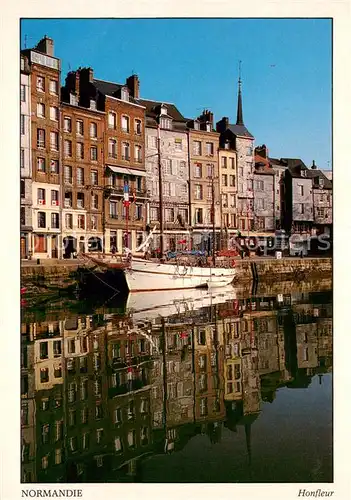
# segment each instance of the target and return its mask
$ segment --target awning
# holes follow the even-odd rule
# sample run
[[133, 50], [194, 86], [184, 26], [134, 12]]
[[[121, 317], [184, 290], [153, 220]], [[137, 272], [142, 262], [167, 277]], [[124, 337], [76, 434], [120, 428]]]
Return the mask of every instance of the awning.
[[146, 177], [146, 173], [145, 171], [137, 170], [132, 169], [128, 167], [119, 167], [110, 165], [106, 165], [107, 167], [108, 168], [115, 173], [117, 173], [125, 175], [130, 175]]

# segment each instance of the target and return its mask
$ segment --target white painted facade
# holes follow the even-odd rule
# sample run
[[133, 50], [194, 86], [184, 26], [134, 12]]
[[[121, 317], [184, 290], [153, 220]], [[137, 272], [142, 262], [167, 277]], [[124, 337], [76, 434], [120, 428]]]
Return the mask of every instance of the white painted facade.
[[31, 103], [30, 80], [30, 74], [26, 72], [25, 64], [26, 65], [25, 59], [22, 55], [21, 60], [20, 96], [20, 111], [21, 115], [20, 122], [20, 167], [21, 189], [21, 258], [28, 258], [31, 251], [32, 212], [31, 206], [32, 202], [32, 190], [31, 186], [32, 180], [31, 163]]

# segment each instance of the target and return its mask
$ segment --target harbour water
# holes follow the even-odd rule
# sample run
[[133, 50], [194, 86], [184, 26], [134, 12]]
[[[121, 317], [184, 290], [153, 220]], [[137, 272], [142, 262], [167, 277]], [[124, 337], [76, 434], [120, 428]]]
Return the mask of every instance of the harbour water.
[[110, 299], [75, 300], [40, 310], [23, 309], [21, 335], [21, 481], [29, 483], [148, 482], [231, 482], [235, 483], [278, 482], [329, 482], [333, 481], [332, 376], [332, 294], [330, 286], [309, 286], [299, 285], [242, 290], [192, 291], [175, 294], [138, 294], [128, 298], [116, 296]]

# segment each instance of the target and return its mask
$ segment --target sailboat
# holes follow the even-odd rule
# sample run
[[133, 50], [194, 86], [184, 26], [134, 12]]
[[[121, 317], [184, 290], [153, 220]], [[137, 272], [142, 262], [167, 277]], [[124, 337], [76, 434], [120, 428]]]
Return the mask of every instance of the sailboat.
[[[226, 286], [233, 282], [235, 274], [235, 267], [215, 267], [215, 220], [213, 216], [213, 242], [212, 246], [213, 254], [212, 265], [203, 266], [194, 264], [189, 260], [183, 257], [175, 262], [167, 262], [163, 259], [157, 261], [134, 257], [129, 249], [125, 248], [124, 259], [118, 260], [115, 255], [98, 257], [91, 257], [86, 254], [82, 254], [99, 266], [112, 270], [116, 273], [118, 279], [122, 278], [129, 292], [159, 291], [201, 288], [209, 288]], [[159, 196], [160, 214], [159, 231], [161, 256], [164, 256], [164, 236], [162, 186], [162, 173], [160, 139], [160, 128], [158, 125], [158, 134], [157, 138], [158, 150], [159, 185]], [[140, 252], [149, 248], [150, 242], [156, 230], [156, 225], [146, 239], [135, 251]], [[214, 188], [212, 179], [212, 209], [214, 214]]]

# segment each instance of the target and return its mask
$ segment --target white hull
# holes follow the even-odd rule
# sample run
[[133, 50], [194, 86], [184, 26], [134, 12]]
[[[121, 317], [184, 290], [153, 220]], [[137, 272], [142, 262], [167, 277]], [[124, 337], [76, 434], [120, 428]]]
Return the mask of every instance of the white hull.
[[133, 293], [128, 296], [127, 309], [135, 321], [150, 320], [160, 316], [167, 317], [176, 314], [183, 314], [216, 304], [236, 299], [235, 289], [230, 285], [219, 290], [194, 289], [190, 290], [161, 291]]
[[174, 264], [161, 264], [149, 261], [133, 258], [130, 270], [125, 271], [125, 275], [128, 287], [130, 292], [173, 290], [177, 290], [206, 287], [210, 288], [227, 286], [232, 283], [235, 273], [235, 269], [219, 268], [194, 267], [190, 266], [178, 266]]

